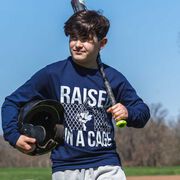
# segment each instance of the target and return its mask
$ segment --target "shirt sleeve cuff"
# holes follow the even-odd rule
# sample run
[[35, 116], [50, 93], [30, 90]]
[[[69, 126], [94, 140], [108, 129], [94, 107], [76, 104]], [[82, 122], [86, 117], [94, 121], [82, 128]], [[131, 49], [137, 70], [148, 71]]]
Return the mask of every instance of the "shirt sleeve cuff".
[[9, 135], [5, 137], [5, 141], [6, 139], [9, 143], [11, 145], [14, 147], [16, 146], [16, 143], [19, 138], [21, 134], [18, 132], [10, 134]]

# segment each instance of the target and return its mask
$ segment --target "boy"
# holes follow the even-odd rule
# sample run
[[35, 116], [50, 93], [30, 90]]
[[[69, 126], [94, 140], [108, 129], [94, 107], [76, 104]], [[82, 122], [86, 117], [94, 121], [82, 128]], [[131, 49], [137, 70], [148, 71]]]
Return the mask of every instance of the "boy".
[[127, 126], [140, 128], [144, 127], [150, 116], [148, 107], [137, 95], [135, 91], [123, 75], [111, 67], [104, 65], [105, 72], [109, 80], [115, 96], [117, 104], [108, 108], [109, 102], [103, 81], [97, 66], [97, 57], [101, 49], [106, 45], [107, 41], [106, 35], [110, 25], [108, 19], [103, 16], [99, 13], [95, 11], [80, 11], [71, 16], [65, 24], [64, 29], [66, 36], [69, 36], [69, 45], [71, 56], [65, 60], [57, 62], [47, 66], [38, 72], [28, 81], [11, 95], [7, 97], [3, 105], [2, 110], [4, 137], [12, 145], [26, 152], [32, 148], [36, 141], [35, 139], [20, 134], [17, 129], [17, 118], [20, 107], [26, 103], [35, 99], [51, 99], [58, 100], [63, 106], [65, 111], [64, 124], [65, 129], [64, 140], [64, 144], [55, 148], [51, 153], [53, 180], [59, 180], [70, 179], [75, 180], [79, 179], [118, 180], [125, 180], [126, 178], [122, 169], [120, 159], [116, 151], [116, 145], [114, 139], [114, 130], [112, 121], [112, 117], [117, 121], [123, 119], [127, 120]]

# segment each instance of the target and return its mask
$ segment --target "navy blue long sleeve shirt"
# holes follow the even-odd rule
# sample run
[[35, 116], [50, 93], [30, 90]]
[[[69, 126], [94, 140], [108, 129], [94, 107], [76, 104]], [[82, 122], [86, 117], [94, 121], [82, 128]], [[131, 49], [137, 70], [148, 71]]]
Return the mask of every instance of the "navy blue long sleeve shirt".
[[[39, 99], [53, 99], [59, 101], [63, 106], [65, 110], [64, 127], [65, 125], [64, 144], [55, 148], [51, 154], [53, 172], [61, 170], [73, 169], [90, 168], [105, 165], [120, 165], [120, 158], [116, 151], [116, 145], [114, 139], [114, 131], [111, 114], [106, 112], [107, 105], [109, 104], [109, 100], [105, 88], [102, 77], [97, 69], [90, 69], [82, 67], [74, 63], [70, 56], [68, 59], [51, 64], [42, 69], [35, 74], [23, 85], [10, 95], [6, 97], [2, 107], [2, 125], [5, 139], [13, 146], [15, 146], [20, 134], [18, 130], [18, 115], [21, 107], [28, 102]], [[139, 128], [144, 127], [150, 117], [149, 108], [137, 94], [135, 90], [121, 73], [111, 67], [104, 65], [104, 69], [114, 93], [116, 101], [121, 103], [127, 108], [128, 112], [127, 126]]]

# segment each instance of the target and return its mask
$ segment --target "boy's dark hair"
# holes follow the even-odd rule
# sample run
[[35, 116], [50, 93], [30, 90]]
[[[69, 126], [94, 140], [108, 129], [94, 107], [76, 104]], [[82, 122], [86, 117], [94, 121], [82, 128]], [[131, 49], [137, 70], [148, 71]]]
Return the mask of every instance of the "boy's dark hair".
[[99, 12], [97, 11], [92, 10], [88, 10], [86, 11], [80, 11], [71, 16], [65, 23], [64, 30], [66, 36], [69, 36], [73, 38], [78, 38], [86, 40], [87, 40], [93, 37], [92, 36], [96, 35], [98, 39], [99, 40], [103, 39], [106, 35], [109, 29], [110, 25], [109, 20]]

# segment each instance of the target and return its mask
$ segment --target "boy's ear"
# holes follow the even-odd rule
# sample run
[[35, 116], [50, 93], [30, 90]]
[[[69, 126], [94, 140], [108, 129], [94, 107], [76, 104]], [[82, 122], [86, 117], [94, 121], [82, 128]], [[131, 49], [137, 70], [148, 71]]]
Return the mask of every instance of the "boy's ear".
[[104, 48], [107, 43], [107, 41], [108, 41], [106, 37], [105, 37], [101, 40], [100, 41], [100, 49]]

